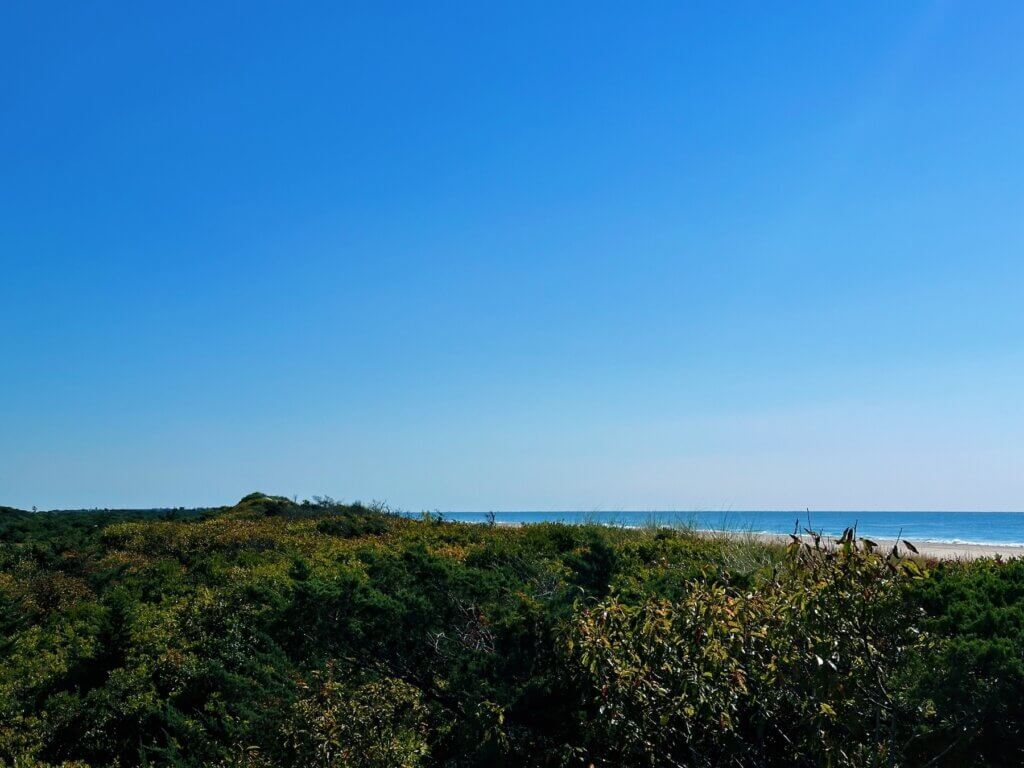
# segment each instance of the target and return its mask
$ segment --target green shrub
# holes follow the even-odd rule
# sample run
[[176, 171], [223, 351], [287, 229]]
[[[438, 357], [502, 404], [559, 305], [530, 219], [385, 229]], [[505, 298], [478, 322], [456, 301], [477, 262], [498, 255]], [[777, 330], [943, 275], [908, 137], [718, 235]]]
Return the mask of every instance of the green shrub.
[[592, 525], [478, 526], [447, 522], [437, 516], [414, 520], [324, 498], [310, 504], [255, 493], [228, 510], [36, 513], [0, 511], [0, 766], [248, 766], [444, 766], [452, 768], [589, 766], [1014, 766], [1023, 764], [1024, 564], [989, 561], [931, 566], [881, 553], [849, 536], [837, 546], [770, 546], [753, 540], [715, 539], [654, 526], [639, 531]]
[[914, 692], [926, 715], [907, 752], [911, 761], [923, 763], [932, 756], [942, 755], [932, 764], [942, 766], [1024, 766], [1024, 559], [1003, 562], [992, 560], [941, 563], [934, 568], [927, 580], [915, 585], [907, 598], [924, 613], [920, 626], [932, 638], [929, 646], [919, 659]]
[[387, 677], [359, 684], [339, 681], [336, 667], [330, 663], [325, 670], [313, 672], [309, 682], [300, 682], [301, 694], [292, 706], [282, 726], [283, 745], [287, 748], [280, 756], [281, 764], [305, 768], [414, 768], [421, 765], [428, 748], [427, 739], [426, 710], [419, 690], [402, 681]]
[[714, 571], [692, 581], [678, 600], [652, 597], [628, 605], [614, 596], [582, 610], [567, 640], [570, 657], [589, 686], [588, 743], [580, 751], [601, 765], [751, 766], [768, 765], [861, 765], [890, 761], [898, 747], [893, 724], [907, 717], [907, 703], [892, 686], [904, 660], [920, 643], [901, 595], [902, 581], [916, 577], [917, 566], [878, 554], [850, 537], [840, 547], [819, 547], [794, 544], [781, 568], [768, 571], [752, 588], [736, 589]]

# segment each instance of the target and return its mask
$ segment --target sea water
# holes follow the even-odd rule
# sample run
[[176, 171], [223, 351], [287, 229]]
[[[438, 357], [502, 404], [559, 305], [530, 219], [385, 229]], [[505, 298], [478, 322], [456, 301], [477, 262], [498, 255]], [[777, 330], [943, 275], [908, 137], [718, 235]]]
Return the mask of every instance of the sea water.
[[[630, 527], [655, 526], [685, 526], [699, 530], [783, 534], [809, 527], [825, 535], [839, 536], [846, 527], [856, 526], [858, 535], [874, 538], [892, 539], [900, 536], [913, 542], [929, 542], [1006, 545], [1024, 545], [1024, 512], [874, 511], [705, 511], [691, 512], [669, 511], [495, 511], [492, 516], [497, 524], [529, 524], [545, 522], [559, 522], [572, 524], [593, 523]], [[480, 511], [442, 512], [444, 520], [480, 523], [489, 521], [491, 513]]]

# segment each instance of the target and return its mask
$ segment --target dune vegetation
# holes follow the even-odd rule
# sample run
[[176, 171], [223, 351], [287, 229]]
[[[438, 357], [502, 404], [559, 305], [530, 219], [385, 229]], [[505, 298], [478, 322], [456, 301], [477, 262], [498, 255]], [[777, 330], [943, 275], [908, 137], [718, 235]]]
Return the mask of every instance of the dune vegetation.
[[192, 511], [35, 513], [0, 508], [0, 766], [265, 766], [383, 768], [442, 766], [1020, 766], [1024, 761], [1024, 561], [927, 562], [906, 549], [884, 551], [850, 532], [839, 544], [817, 544], [812, 536], [788, 546], [701, 537], [683, 529], [540, 525], [517, 527], [457, 524], [431, 514], [412, 520], [381, 508], [251, 494], [231, 508]]

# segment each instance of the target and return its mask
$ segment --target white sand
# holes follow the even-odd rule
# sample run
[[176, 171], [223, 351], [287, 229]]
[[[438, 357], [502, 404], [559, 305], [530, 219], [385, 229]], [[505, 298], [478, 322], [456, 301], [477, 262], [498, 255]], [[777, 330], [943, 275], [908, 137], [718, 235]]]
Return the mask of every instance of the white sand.
[[[1024, 557], [1024, 545], [1000, 545], [917, 541], [908, 539], [916, 548], [920, 556], [928, 558], [952, 560], [982, 558], [999, 556], [1005, 559], [1009, 558]], [[695, 534], [712, 538], [722, 537], [748, 539], [768, 543], [787, 544], [791, 542], [790, 536], [785, 534], [754, 533], [734, 531], [694, 530]], [[867, 537], [876, 543], [882, 551], [888, 551], [896, 543], [894, 539], [888, 539]], [[519, 527], [524, 524], [517, 522], [499, 522], [496, 524], [512, 527]], [[901, 542], [899, 550], [903, 555], [913, 555]], [[826, 540], [834, 542], [834, 538], [822, 537]], [[809, 537], [801, 536], [809, 541]]]
[[[911, 541], [921, 556], [938, 559], [970, 559], [999, 556], [1007, 558], [1024, 556], [1024, 545], [999, 545]], [[700, 532], [704, 535], [748, 536], [761, 541], [788, 544], [791, 540], [788, 535], [778, 534], [738, 534], [707, 532]], [[869, 537], [884, 551], [891, 549], [895, 541], [891, 539], [876, 539]], [[902, 554], [913, 554], [900, 543], [899, 549]]]

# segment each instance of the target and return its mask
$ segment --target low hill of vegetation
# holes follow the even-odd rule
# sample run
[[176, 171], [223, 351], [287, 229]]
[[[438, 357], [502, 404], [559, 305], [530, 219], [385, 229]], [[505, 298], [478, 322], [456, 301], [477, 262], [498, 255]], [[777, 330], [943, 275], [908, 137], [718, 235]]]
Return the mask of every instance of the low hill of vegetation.
[[414, 521], [379, 508], [251, 494], [231, 508], [189, 511], [37, 513], [0, 509], [0, 766], [247, 766], [389, 768], [439, 766], [1020, 766], [1024, 756], [1024, 561], [934, 564], [849, 536], [836, 546], [794, 542], [790, 547], [705, 538], [683, 530], [541, 524], [521, 527], [456, 524], [428, 515]]

